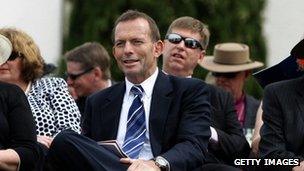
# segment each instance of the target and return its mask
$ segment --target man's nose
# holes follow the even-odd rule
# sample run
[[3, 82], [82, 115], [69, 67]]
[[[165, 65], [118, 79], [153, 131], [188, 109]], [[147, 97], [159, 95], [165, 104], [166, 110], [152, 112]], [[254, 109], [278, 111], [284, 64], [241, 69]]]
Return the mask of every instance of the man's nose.
[[127, 41], [125, 44], [124, 49], [124, 54], [127, 55], [134, 53], [133, 52], [133, 45], [131, 44], [132, 43]]
[[216, 78], [215, 76], [215, 80], [217, 84], [220, 83], [227, 81], [225, 77], [221, 76], [217, 76]]
[[185, 42], [183, 40], [176, 45], [178, 48], [185, 48]]

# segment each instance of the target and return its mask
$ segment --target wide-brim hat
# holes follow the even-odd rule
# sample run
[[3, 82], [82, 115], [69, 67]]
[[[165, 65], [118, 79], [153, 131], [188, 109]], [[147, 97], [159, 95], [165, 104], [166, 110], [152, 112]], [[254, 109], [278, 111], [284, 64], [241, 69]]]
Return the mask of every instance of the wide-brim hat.
[[200, 66], [212, 72], [228, 73], [229, 72], [237, 72], [242, 71], [249, 70], [262, 67], [264, 64], [261, 62], [256, 61], [252, 61], [249, 56], [249, 48], [247, 45], [239, 43], [234, 43], [231, 42], [227, 43], [223, 43], [215, 45], [214, 50], [213, 56], [207, 56], [198, 62]]
[[264, 69], [253, 74], [253, 75], [258, 82], [263, 88], [267, 85], [271, 83], [279, 81], [286, 80], [299, 77], [303, 75], [304, 73], [304, 71], [299, 70], [296, 60], [296, 58], [292, 56], [290, 56], [288, 57], [279, 63], [273, 66], [266, 69]]
[[1, 65], [6, 62], [9, 57], [10, 57], [12, 50], [12, 45], [10, 41], [4, 36], [0, 34], [0, 65]]
[[273, 66], [255, 73], [253, 75], [257, 80], [259, 83], [263, 88], [267, 85], [274, 82], [291, 79], [299, 77], [304, 75], [304, 71], [299, 69], [297, 62], [297, 59], [304, 59], [304, 39], [303, 39], [293, 47], [290, 53], [290, 56], [285, 59], [279, 63]]
[[301, 40], [301, 41], [294, 46], [290, 53], [292, 56], [298, 59], [304, 59], [304, 39]]

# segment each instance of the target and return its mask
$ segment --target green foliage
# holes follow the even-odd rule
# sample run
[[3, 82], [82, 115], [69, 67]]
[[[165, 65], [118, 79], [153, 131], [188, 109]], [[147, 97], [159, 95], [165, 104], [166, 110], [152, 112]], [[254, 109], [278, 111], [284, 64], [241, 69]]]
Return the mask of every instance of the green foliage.
[[[64, 51], [69, 50], [87, 41], [97, 41], [104, 45], [107, 50], [111, 53], [112, 49], [111, 34], [115, 19], [123, 12], [129, 9], [136, 9], [144, 12], [154, 18], [158, 25], [163, 38], [167, 28], [172, 21], [178, 17], [187, 15], [198, 19], [209, 25], [211, 36], [209, 47], [207, 51], [207, 55], [212, 55], [213, 48], [216, 43], [225, 42], [239, 42], [248, 44], [250, 48], [251, 58], [255, 60], [265, 61], [266, 51], [264, 39], [262, 32], [262, 26], [263, 20], [262, 15], [265, 4], [265, 0], [242, 0], [238, 1], [234, 0], [164, 0], [160, 1], [154, 0], [113, 0], [109, 2], [108, 0], [70, 0], [73, 6], [70, 22], [69, 34], [64, 40]], [[261, 96], [261, 89], [253, 79], [249, 79], [246, 88], [249, 93], [257, 97]], [[112, 75], [115, 80], [123, 80], [122, 74], [117, 67], [113, 58], [112, 63]], [[207, 72], [198, 67], [195, 70], [194, 77], [200, 78], [204, 78]], [[63, 61], [60, 67], [64, 68]]]

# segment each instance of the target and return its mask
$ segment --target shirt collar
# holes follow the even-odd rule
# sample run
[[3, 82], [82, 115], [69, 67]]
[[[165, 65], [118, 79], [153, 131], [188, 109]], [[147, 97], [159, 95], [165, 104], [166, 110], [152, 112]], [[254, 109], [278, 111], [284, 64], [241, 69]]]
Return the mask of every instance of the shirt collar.
[[111, 79], [108, 79], [107, 82], [107, 88], [112, 86], [112, 82]]
[[33, 82], [29, 82], [25, 91], [25, 94], [28, 95], [31, 89], [32, 83]]
[[[147, 97], [147, 98], [151, 98], [154, 86], [157, 78], [158, 72], [158, 68], [156, 68], [155, 72], [148, 78], [144, 81], [138, 85], [141, 85], [144, 91], [144, 95], [148, 96]], [[132, 95], [130, 93], [130, 90], [134, 84], [129, 81], [128, 80], [125, 76], [126, 88], [126, 93], [127, 91], [128, 95]]]
[[244, 91], [242, 95], [235, 103], [235, 105], [237, 105], [245, 102], [245, 94]]

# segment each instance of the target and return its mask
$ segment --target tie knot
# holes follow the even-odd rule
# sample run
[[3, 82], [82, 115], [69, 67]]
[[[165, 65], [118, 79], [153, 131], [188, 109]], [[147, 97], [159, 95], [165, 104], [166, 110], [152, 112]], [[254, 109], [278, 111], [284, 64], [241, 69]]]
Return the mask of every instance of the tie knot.
[[141, 98], [142, 98], [143, 90], [143, 88], [139, 85], [135, 85], [131, 88], [131, 92], [136, 96], [137, 95]]

